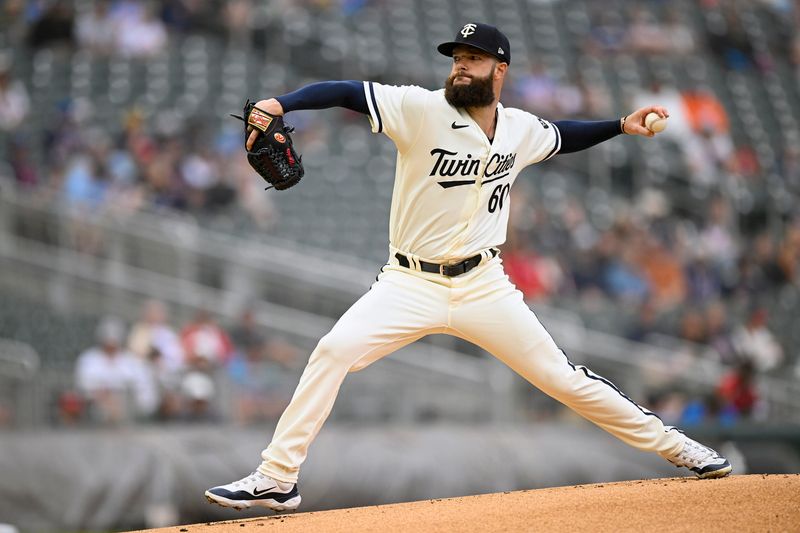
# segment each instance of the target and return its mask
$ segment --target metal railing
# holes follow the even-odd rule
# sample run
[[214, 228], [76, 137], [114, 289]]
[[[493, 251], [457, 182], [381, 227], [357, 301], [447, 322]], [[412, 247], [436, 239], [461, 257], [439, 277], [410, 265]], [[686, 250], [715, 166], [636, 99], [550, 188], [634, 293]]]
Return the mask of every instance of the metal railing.
[[40, 358], [38, 353], [28, 344], [12, 339], [0, 338], [0, 411], [5, 411], [0, 418], [7, 417], [7, 423], [18, 424], [39, 418], [39, 402], [32, 387], [40, 368]]
[[[255, 297], [259, 283], [286, 283], [285, 278], [277, 279], [272, 275], [284, 266], [284, 275], [291, 274], [293, 284], [320, 291], [330, 286], [320, 280], [335, 274], [341, 277], [329, 282], [341, 299], [342, 288], [349, 288], [342, 300], [343, 306], [356, 289], [363, 293], [362, 283], [352, 280], [365, 278], [365, 271], [324, 259], [290, 250], [253, 245], [261, 254], [247, 265], [245, 255], [235, 253], [238, 244], [218, 234], [202, 235], [201, 240], [190, 237], [201, 229], [184, 220], [135, 215], [123, 224], [113, 218], [99, 217], [88, 222], [103, 230], [114, 246], [141, 246], [144, 240], [171, 250], [178, 261], [177, 272], [190, 274], [182, 277], [164, 273], [164, 269], [137, 267], [122, 261], [124, 255], [113, 252], [102, 258], [71, 250], [64, 242], [47, 243], [16, 235], [11, 229], [16, 215], [42, 216], [53, 235], [75, 221], [75, 214], [58, 206], [46, 208], [24, 198], [4, 194], [0, 199], [0, 212], [6, 223], [0, 225], [0, 293], [7, 291], [24, 294], [26, 298], [49, 305], [55, 300], [74, 313], [111, 314], [134, 321], [143, 301], [155, 296], [167, 303], [178, 319], [188, 319], [196, 310], [213, 304], [213, 309], [223, 322], [234, 323], [243, 301], [255, 307], [257, 323], [265, 330], [282, 336], [309, 353], [317, 340], [331, 329], [335, 319]], [[389, 402], [398, 408], [387, 415], [395, 420], [412, 420], [432, 411], [462, 419], [476, 418], [500, 420], [512, 417], [510, 375], [504, 367], [486, 359], [464, 356], [450, 349], [428, 343], [418, 343], [387, 358], [387, 362], [370, 371], [368, 379], [357, 377], [348, 379], [334, 415], [348, 417], [348, 406], [369, 417], [357, 400], [371, 394], [403, 395]], [[224, 283], [220, 288], [203, 284], [191, 274], [204, 256], [218, 259], [229, 272], [223, 277], [234, 278], [245, 268], [253, 269], [250, 284]], [[67, 385], [63, 375], [71, 375], [71, 368], [50, 366], [28, 390], [41, 404], [52, 403], [53, 396]], [[25, 413], [39, 422], [46, 421], [45, 408], [40, 405], [35, 414]], [[423, 392], [436, 390], [443, 385], [448, 393], [434, 396]], [[325, 265], [322, 276], [313, 268]], [[65, 354], [60, 354], [58, 365], [64, 365]], [[229, 403], [230, 397], [219, 399]]]
[[11, 339], [4, 338], [0, 338], [0, 377], [10, 379], [22, 381], [31, 379], [36, 373], [40, 366], [40, 358], [38, 353], [28, 344]]
[[[233, 319], [243, 303], [257, 300], [258, 319], [263, 327], [289, 336], [308, 349], [333, 325], [334, 319], [368, 288], [374, 277], [374, 266], [355, 258], [266, 238], [260, 243], [201, 228], [190, 218], [138, 213], [119, 214], [111, 212], [86, 218], [60, 204], [44, 205], [11, 189], [0, 196], [0, 261], [4, 271], [17, 273], [0, 277], [0, 286], [8, 290], [25, 285], [28, 294], [46, 302], [56, 283], [69, 295], [70, 304], [88, 310], [112, 312], [124, 317], [135, 317], [142, 300], [157, 294], [188, 318], [190, 311], [213, 302], [213, 308], [221, 317]], [[578, 314], [537, 304], [533, 307], [551, 333], [575, 362], [585, 362], [611, 375], [631, 396], [643, 398], [649, 389], [671, 376], [686, 385], [710, 391], [726, 370], [710, 357], [683, 358], [675, 349], [633, 342], [586, 328]], [[389, 360], [418, 376], [434, 376], [463, 383], [465, 392], [458, 401], [470, 402], [469, 395], [476, 383], [483, 383], [504, 407], [491, 416], [502, 417], [520, 409], [511, 405], [513, 377], [502, 366], [481, 357], [466, 357], [449, 348], [459, 347], [442, 340], [434, 345], [419, 342]], [[764, 376], [762, 389], [775, 418], [800, 419], [800, 383]], [[77, 223], [93, 227], [104, 235], [103, 258], [73, 251], [65, 228]], [[29, 217], [38, 220], [39, 231], [49, 237], [38, 240], [18, 236], [16, 221]], [[709, 348], [695, 347], [698, 354]]]

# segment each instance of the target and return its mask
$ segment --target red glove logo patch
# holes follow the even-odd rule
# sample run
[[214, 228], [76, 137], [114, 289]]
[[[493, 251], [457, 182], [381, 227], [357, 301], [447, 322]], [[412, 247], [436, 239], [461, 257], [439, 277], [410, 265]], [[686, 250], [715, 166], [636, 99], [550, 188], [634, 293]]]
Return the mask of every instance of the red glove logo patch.
[[267, 115], [257, 108], [253, 108], [248, 118], [248, 124], [253, 126], [264, 132], [266, 131], [273, 119], [273, 118]]

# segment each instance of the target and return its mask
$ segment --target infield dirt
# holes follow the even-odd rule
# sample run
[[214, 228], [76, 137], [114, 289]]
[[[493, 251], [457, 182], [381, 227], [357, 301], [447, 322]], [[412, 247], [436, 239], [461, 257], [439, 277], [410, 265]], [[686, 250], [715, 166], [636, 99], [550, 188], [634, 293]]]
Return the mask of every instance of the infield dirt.
[[268, 533], [321, 532], [410, 532], [443, 533], [472, 531], [491, 532], [517, 532], [540, 531], [558, 532], [637, 531], [754, 531], [786, 532], [800, 531], [800, 475], [796, 474], [735, 476], [716, 480], [697, 480], [693, 478], [671, 478], [573, 486], [422, 501], [407, 503], [272, 516], [260, 518], [180, 526], [148, 531], [164, 533], [208, 533], [245, 532]]

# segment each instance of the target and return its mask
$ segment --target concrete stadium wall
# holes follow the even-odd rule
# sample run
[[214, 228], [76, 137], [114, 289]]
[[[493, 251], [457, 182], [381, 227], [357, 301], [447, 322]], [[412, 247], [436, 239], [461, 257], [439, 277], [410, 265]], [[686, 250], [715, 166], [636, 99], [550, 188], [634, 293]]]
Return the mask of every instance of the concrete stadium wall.
[[[273, 428], [245, 429], [223, 426], [122, 428], [115, 430], [29, 431], [0, 434], [0, 522], [15, 524], [22, 531], [109, 531], [197, 522], [263, 514], [255, 510], [239, 514], [207, 504], [203, 496], [204, 489], [243, 477], [258, 465], [260, 451], [271, 435]], [[681, 473], [659, 457], [634, 450], [585, 422], [573, 421], [558, 423], [471, 426], [461, 425], [397, 426], [331, 425], [324, 429], [313, 446], [299, 481], [305, 511], [607, 481], [675, 476]], [[776, 443], [768, 450], [772, 463], [760, 466], [770, 472], [800, 472], [797, 451]], [[727, 444], [722, 448], [733, 460], [737, 473], [745, 473], [749, 459]], [[755, 447], [746, 454], [757, 456], [761, 448]]]

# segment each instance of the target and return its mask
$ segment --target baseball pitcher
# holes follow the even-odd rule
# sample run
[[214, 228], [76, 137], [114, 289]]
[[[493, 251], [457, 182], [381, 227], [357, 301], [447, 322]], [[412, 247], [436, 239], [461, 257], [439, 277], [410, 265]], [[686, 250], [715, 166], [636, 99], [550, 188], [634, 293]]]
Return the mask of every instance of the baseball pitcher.
[[[277, 511], [296, 510], [301, 500], [297, 486], [298, 474], [311, 444], [332, 409], [340, 387], [348, 372], [358, 371], [394, 351], [429, 334], [450, 334], [472, 342], [494, 355], [535, 386], [631, 446], [658, 454], [677, 466], [688, 468], [701, 478], [722, 478], [732, 471], [730, 463], [713, 450], [694, 441], [630, 399], [612, 383], [583, 366], [572, 363], [552, 339], [505, 274], [497, 247], [505, 241], [509, 210], [509, 192], [521, 169], [559, 154], [582, 150], [621, 134], [653, 136], [643, 120], [649, 112], [667, 118], [667, 110], [657, 105], [641, 108], [620, 119], [599, 122], [549, 121], [500, 103], [500, 94], [512, 59], [508, 38], [490, 24], [466, 23], [453, 40], [439, 45], [438, 51], [453, 60], [444, 88], [433, 92], [416, 86], [393, 86], [370, 82], [334, 81], [311, 84], [289, 94], [257, 102], [256, 108], [275, 118], [294, 110], [344, 107], [368, 116], [373, 132], [386, 134], [398, 148], [391, 209], [388, 263], [370, 289], [340, 319], [315, 348], [256, 471], [240, 480], [210, 489], [204, 493], [210, 501], [233, 508], [263, 506]], [[248, 153], [263, 133], [263, 128], [248, 127], [245, 134]]]

